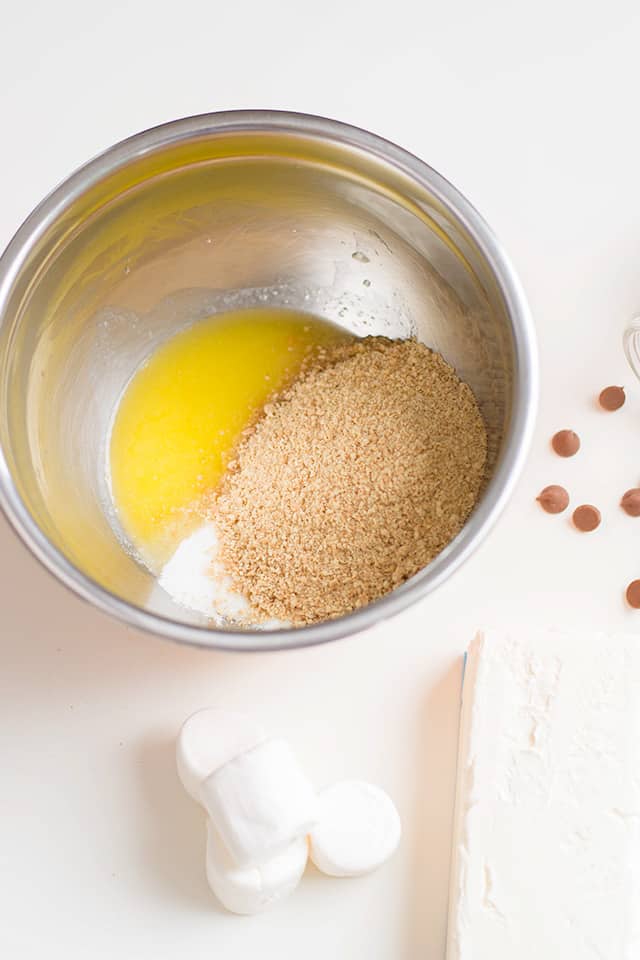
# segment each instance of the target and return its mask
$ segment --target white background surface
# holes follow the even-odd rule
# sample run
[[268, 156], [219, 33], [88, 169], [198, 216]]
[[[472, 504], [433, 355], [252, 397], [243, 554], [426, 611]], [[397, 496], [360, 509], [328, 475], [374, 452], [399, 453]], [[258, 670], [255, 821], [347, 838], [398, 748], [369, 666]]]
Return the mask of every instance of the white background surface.
[[[616, 506], [620, 493], [640, 481], [640, 388], [626, 371], [619, 344], [622, 325], [640, 306], [640, 126], [638, 118], [640, 11], [636, 2], [441, 3], [419, 2], [227, 3], [31, 2], [4, 9], [0, 46], [0, 247], [39, 199], [74, 167], [123, 136], [181, 115], [233, 107], [278, 107], [325, 114], [370, 128], [420, 155], [454, 182], [483, 213], [510, 252], [527, 290], [540, 334], [542, 384], [541, 410], [532, 454], [515, 497], [489, 540], [449, 583], [406, 614], [368, 633], [326, 648], [276, 655], [228, 655], [189, 650], [131, 631], [84, 606], [43, 572], [0, 521], [0, 954], [9, 958], [191, 958], [304, 957], [308, 960], [439, 960], [443, 958], [461, 654], [479, 624], [531, 624], [640, 630], [640, 614], [625, 610], [622, 595], [627, 581], [640, 576], [640, 522], [627, 519]], [[172, 741], [182, 719], [198, 707], [214, 703], [256, 710], [275, 731], [289, 737], [319, 784], [347, 775], [367, 778], [387, 788], [400, 808], [405, 830], [401, 853], [380, 873], [358, 881], [330, 880], [310, 871], [296, 894], [282, 907], [262, 916], [241, 920], [219, 912], [204, 882], [204, 819], [176, 782]], [[575, 499], [600, 505], [604, 524], [596, 534], [580, 536], [564, 518], [547, 517], [533, 502], [538, 489], [550, 482], [566, 483]], [[565, 463], [549, 453], [548, 436], [565, 425], [582, 433], [583, 452]], [[594, 407], [594, 395], [611, 381], [629, 386], [629, 402], [621, 412], [607, 416]]]

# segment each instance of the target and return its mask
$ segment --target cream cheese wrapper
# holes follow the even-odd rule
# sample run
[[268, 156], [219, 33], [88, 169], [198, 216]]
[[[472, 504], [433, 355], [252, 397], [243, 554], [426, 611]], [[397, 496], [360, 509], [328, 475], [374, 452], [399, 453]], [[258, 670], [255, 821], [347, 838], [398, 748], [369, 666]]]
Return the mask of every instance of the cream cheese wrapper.
[[234, 862], [210, 820], [207, 825], [207, 839], [206, 872], [209, 885], [213, 893], [226, 909], [236, 914], [249, 915], [257, 913], [288, 897], [299, 884], [307, 864], [308, 848], [306, 837], [300, 837], [291, 842], [276, 856], [258, 866], [239, 867]]
[[240, 866], [260, 865], [285, 850], [294, 839], [307, 836], [317, 821], [317, 799], [315, 790], [301, 768], [287, 741], [275, 738], [266, 740], [222, 766], [203, 782], [200, 793], [201, 799], [219, 835], [235, 862]]
[[362, 781], [352, 780], [335, 783], [319, 794], [318, 822], [310, 834], [310, 857], [317, 868], [323, 873], [337, 877], [355, 877], [364, 875], [378, 868], [390, 858], [398, 847], [401, 836], [401, 824], [398, 812], [388, 795], [378, 787]]
[[254, 718], [244, 713], [213, 708], [197, 711], [185, 721], [178, 736], [176, 754], [178, 773], [185, 789], [197, 803], [202, 803], [201, 786], [208, 777], [222, 766], [266, 739], [267, 734]]

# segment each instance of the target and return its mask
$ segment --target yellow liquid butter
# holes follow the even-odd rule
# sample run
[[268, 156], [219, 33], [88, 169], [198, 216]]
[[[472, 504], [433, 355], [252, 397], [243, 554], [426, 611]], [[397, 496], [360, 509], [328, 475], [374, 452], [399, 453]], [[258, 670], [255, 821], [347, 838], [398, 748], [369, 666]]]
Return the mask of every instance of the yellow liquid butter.
[[160, 346], [132, 378], [121, 399], [114, 420], [110, 444], [110, 469], [113, 500], [124, 532], [152, 568], [164, 563], [181, 538], [199, 521], [191, 509], [206, 492], [216, 488], [243, 430], [254, 421], [269, 397], [293, 378], [312, 349], [344, 339], [344, 333], [325, 321], [294, 311], [258, 308], [217, 315], [187, 328]]

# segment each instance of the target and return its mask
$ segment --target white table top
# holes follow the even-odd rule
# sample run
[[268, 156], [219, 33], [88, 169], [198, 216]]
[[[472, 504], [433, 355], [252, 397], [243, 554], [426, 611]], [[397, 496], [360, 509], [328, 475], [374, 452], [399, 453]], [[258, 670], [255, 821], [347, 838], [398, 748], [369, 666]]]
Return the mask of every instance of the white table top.
[[[414, 151], [451, 179], [485, 215], [509, 250], [527, 290], [541, 339], [542, 402], [532, 454], [517, 492], [490, 539], [449, 583], [412, 610], [364, 635], [319, 649], [275, 655], [229, 655], [185, 649], [126, 628], [85, 606], [47, 576], [0, 521], [0, 955], [9, 957], [90, 958], [304, 957], [308, 960], [440, 960], [443, 956], [462, 650], [477, 626], [527, 623], [640, 631], [640, 614], [625, 609], [621, 595], [628, 581], [640, 576], [639, 525], [616, 507], [622, 491], [639, 483], [640, 389], [626, 369], [620, 346], [621, 327], [640, 306], [640, 141], [637, 96], [640, 9], [634, 0], [585, 5], [575, 2], [432, 4], [409, 0], [381, 5], [326, 1], [319, 5], [183, 0], [167, 15], [163, 4], [114, 1], [97, 9], [76, 0], [48, 4], [26, 0], [3, 21], [0, 61], [0, 247], [44, 193], [87, 157], [138, 129], [185, 114], [232, 107], [279, 107], [325, 114], [370, 128]], [[204, 881], [204, 816], [183, 793], [174, 770], [173, 739], [181, 721], [195, 709], [212, 703], [256, 710], [275, 731], [289, 737], [318, 783], [353, 775], [382, 784], [398, 803], [405, 829], [401, 851], [387, 867], [367, 879], [340, 882], [309, 871], [297, 893], [277, 910], [242, 920], [219, 910]], [[589, 537], [574, 532], [565, 518], [546, 517], [533, 501], [541, 486], [565, 482], [577, 501], [595, 502], [603, 511], [603, 527]], [[583, 451], [574, 461], [559, 461], [547, 448], [551, 433], [567, 425], [583, 435]], [[601, 386], [626, 383], [630, 400], [618, 414], [604, 415], [593, 403]]]

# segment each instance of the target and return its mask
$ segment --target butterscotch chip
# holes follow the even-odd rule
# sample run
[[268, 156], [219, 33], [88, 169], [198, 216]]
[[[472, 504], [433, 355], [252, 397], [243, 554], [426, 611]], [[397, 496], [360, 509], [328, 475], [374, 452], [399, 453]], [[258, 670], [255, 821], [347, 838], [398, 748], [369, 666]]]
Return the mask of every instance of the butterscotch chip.
[[575, 455], [580, 448], [580, 440], [577, 434], [571, 430], [566, 429], [558, 432], [552, 437], [552, 446], [554, 450], [559, 456], [567, 458]]
[[626, 598], [629, 605], [635, 609], [640, 609], [640, 580], [633, 580], [628, 586], [626, 592]]
[[378, 598], [426, 566], [459, 532], [474, 506], [484, 478], [487, 447], [485, 426], [473, 393], [441, 356], [414, 340], [394, 341], [383, 338], [369, 338], [327, 349], [293, 384], [265, 407], [264, 413], [237, 449], [234, 464], [207, 508], [219, 531], [221, 556], [236, 588], [263, 617], [305, 624], [336, 617]]
[[601, 391], [599, 395], [599, 402], [601, 407], [608, 412], [612, 412], [617, 410], [622, 407], [625, 402], [626, 398], [625, 392], [623, 387], [615, 386], [609, 386]]
[[640, 516], [640, 488], [632, 488], [625, 492], [621, 500], [621, 507], [629, 516], [636, 517]]
[[549, 485], [542, 490], [537, 499], [541, 506], [547, 513], [556, 514], [563, 512], [567, 507], [569, 503], [569, 495], [566, 489], [558, 485]]
[[577, 507], [573, 514], [573, 522], [576, 528], [582, 532], [591, 532], [599, 526], [601, 521], [601, 512], [593, 505], [586, 504]]

